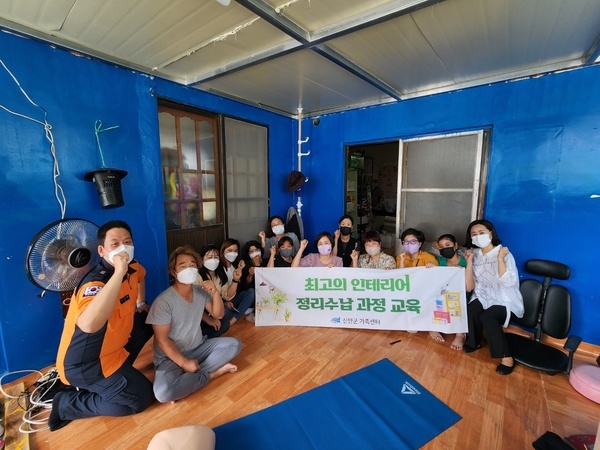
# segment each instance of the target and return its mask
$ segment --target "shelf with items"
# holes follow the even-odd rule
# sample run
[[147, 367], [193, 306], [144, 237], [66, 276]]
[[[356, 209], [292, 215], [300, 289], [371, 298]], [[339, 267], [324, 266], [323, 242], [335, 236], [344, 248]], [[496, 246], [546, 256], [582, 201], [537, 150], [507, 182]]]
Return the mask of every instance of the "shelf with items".
[[354, 224], [353, 231], [357, 231], [358, 213], [357, 201], [358, 197], [358, 170], [354, 168], [350, 168], [347, 170], [346, 185], [346, 190], [345, 194], [346, 202], [345, 213], [351, 216], [353, 219]]
[[372, 229], [372, 203], [371, 192], [373, 180], [373, 158], [364, 155], [359, 152], [353, 152], [348, 154], [346, 178], [346, 214], [350, 215], [353, 219], [354, 224], [353, 231], [357, 232], [359, 236]]

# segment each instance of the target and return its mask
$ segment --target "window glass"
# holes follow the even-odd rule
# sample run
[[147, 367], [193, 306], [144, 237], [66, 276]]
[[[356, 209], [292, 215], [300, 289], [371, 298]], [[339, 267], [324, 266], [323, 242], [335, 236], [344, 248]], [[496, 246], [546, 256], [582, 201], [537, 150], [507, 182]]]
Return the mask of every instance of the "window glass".
[[219, 188], [218, 155], [218, 148], [214, 130], [217, 130], [217, 119], [162, 105], [159, 108], [159, 121], [163, 191], [165, 204], [165, 222], [168, 230], [187, 229], [222, 223]]
[[237, 120], [226, 118], [224, 131], [225, 135], [225, 151], [227, 186], [228, 236], [234, 236], [242, 242], [257, 238], [258, 231], [263, 230], [269, 214], [268, 203], [268, 136], [266, 127]]
[[215, 171], [215, 161], [214, 146], [213, 125], [210, 123], [202, 120], [199, 124], [200, 143], [201, 161], [201, 166], [203, 170]]
[[180, 120], [181, 145], [182, 151], [182, 169], [197, 170], [197, 154], [195, 125], [195, 121], [187, 117], [181, 117]]

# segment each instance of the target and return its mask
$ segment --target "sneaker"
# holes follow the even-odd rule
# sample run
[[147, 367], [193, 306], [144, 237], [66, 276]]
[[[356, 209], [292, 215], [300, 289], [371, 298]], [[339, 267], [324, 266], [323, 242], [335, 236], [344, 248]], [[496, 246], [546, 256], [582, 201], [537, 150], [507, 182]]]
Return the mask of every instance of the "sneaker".
[[245, 316], [245, 320], [246, 320], [252, 323], [255, 323], [255, 314], [253, 313], [251, 313]]

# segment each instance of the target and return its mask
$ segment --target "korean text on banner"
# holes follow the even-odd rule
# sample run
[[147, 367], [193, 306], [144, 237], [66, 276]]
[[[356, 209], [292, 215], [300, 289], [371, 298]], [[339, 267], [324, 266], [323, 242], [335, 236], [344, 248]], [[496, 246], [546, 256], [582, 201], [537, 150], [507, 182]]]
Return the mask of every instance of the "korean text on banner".
[[430, 268], [418, 267], [404, 269], [384, 270], [349, 268], [257, 268], [255, 272], [256, 302], [256, 326], [309, 326], [393, 330], [436, 331], [447, 333], [467, 332], [467, 323], [464, 269], [453, 267], [436, 267]]

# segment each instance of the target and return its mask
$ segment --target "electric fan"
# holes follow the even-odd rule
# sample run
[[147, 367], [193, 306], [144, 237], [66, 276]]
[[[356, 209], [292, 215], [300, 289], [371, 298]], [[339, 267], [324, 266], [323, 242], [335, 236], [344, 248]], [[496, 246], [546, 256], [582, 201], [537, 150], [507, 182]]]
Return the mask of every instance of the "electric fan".
[[66, 292], [75, 289], [83, 277], [99, 259], [97, 251], [97, 238], [98, 226], [92, 222], [82, 219], [62, 219], [48, 225], [34, 237], [28, 249], [26, 259], [26, 269], [29, 279], [37, 286], [45, 291]]

